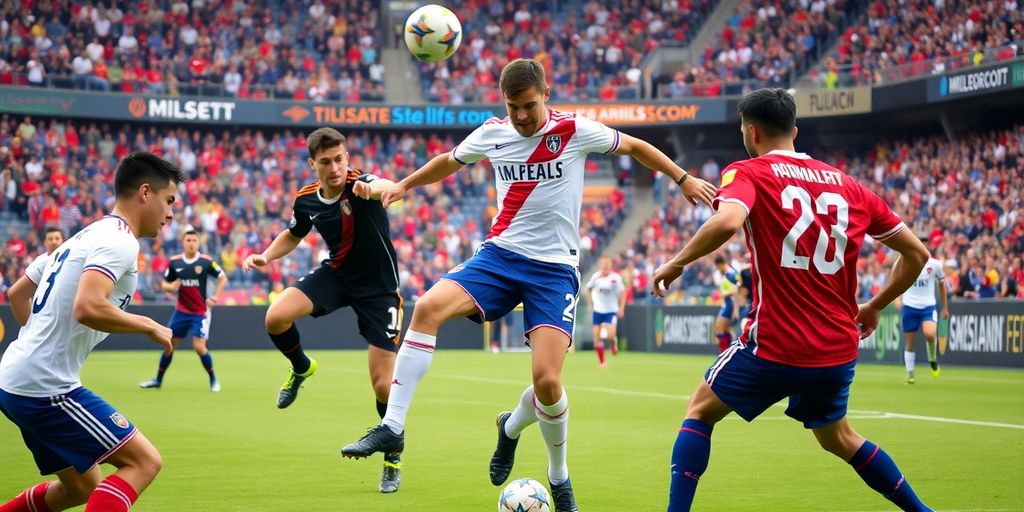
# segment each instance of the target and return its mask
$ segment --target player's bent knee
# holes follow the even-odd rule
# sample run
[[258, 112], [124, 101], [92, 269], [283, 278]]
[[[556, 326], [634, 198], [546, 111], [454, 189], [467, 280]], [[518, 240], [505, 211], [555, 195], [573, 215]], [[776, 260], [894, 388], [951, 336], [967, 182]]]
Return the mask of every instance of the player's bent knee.
[[535, 393], [538, 399], [545, 405], [551, 405], [557, 402], [561, 396], [562, 385], [559, 375], [555, 373], [548, 372], [546, 373], [535, 374], [533, 380]]
[[76, 473], [72, 478], [61, 478], [61, 483], [63, 488], [65, 500], [79, 504], [85, 503], [91, 494], [102, 480], [102, 474], [98, 471], [91, 471], [80, 475]]

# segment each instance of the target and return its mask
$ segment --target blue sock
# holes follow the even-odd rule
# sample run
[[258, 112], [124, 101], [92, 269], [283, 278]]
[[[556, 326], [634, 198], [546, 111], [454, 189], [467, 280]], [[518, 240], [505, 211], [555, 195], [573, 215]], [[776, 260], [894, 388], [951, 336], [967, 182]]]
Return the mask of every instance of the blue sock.
[[917, 497], [912, 488], [894, 462], [883, 449], [866, 440], [863, 444], [848, 462], [865, 482], [873, 489], [905, 511], [930, 512], [932, 511]]
[[216, 380], [213, 368], [212, 358], [208, 352], [200, 356], [200, 359], [206, 371], [208, 372], [211, 383]]
[[170, 354], [162, 354], [160, 360], [158, 368], [158, 372], [155, 381], [161, 384], [165, 373], [167, 369], [171, 363], [173, 358], [173, 352]]
[[668, 512], [684, 512], [690, 510], [699, 479], [707, 467], [710, 455], [711, 445], [711, 437], [713, 426], [695, 419], [685, 419], [679, 430], [672, 454], [671, 479]]

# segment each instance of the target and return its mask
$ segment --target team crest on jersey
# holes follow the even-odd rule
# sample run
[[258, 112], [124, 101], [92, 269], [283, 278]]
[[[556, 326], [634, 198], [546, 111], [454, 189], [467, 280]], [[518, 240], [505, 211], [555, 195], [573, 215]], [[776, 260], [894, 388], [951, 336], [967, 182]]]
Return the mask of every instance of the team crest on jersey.
[[927, 268], [926, 271], [929, 275], [930, 274], [933, 272], [933, 269], [931, 268]]
[[340, 208], [344, 215], [351, 215], [352, 211], [352, 209], [350, 203], [348, 199], [347, 199], [340, 201]]
[[114, 413], [110, 415], [110, 418], [114, 424], [123, 429], [129, 428], [130, 424], [126, 418], [118, 412], [114, 412]]
[[557, 135], [550, 135], [546, 137], [545, 142], [547, 149], [552, 153], [557, 153], [560, 148], [562, 143], [561, 136], [556, 134]]
[[456, 273], [462, 270], [463, 270], [464, 266], [461, 264], [459, 264], [452, 268], [448, 273]]
[[202, 274], [203, 271], [203, 267], [200, 265], [195, 265], [194, 268], [194, 270], [196, 274]]

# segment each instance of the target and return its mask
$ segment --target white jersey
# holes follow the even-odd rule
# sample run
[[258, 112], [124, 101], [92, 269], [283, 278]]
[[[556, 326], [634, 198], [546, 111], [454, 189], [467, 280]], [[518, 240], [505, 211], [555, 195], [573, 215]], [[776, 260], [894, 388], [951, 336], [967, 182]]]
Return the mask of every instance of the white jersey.
[[594, 273], [586, 285], [586, 289], [590, 290], [594, 313], [617, 313], [619, 306], [619, 299], [621, 294], [625, 289], [623, 281], [620, 275], [614, 271], [604, 275], [599, 271]]
[[498, 209], [486, 240], [506, 249], [539, 261], [577, 266], [579, 259], [579, 221], [582, 204], [586, 154], [594, 152], [611, 153], [619, 147], [620, 133], [602, 124], [575, 114], [548, 109], [548, 121], [531, 137], [521, 137], [507, 117], [503, 119], [492, 118], [475, 130], [453, 150], [454, 159], [463, 164], [473, 163], [486, 159], [490, 160], [495, 173]]
[[936, 306], [936, 284], [940, 282], [944, 279], [943, 268], [939, 261], [934, 258], [930, 258], [922, 270], [920, 275], [910, 288], [903, 294], [902, 299], [903, 305], [918, 309]]
[[42, 271], [30, 269], [26, 274], [38, 284], [32, 299], [32, 310], [28, 321], [0, 359], [0, 388], [9, 393], [31, 397], [48, 397], [67, 393], [81, 386], [79, 374], [87, 354], [109, 334], [94, 330], [78, 323], [73, 317], [72, 310], [81, 276], [84, 272], [96, 271], [115, 282], [109, 301], [122, 310], [126, 308], [136, 288], [139, 244], [126, 221], [118, 217], [109, 215], [90, 225], [65, 242], [48, 257]]
[[34, 284], [38, 285], [42, 278], [42, 275], [50, 255], [44, 252], [36, 257], [30, 265], [26, 268], [25, 277], [32, 281]]

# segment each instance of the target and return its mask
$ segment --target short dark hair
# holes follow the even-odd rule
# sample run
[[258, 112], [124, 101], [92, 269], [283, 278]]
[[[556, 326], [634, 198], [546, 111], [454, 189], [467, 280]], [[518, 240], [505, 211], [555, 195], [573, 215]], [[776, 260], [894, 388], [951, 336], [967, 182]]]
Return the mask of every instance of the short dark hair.
[[721, 255], [716, 255], [713, 260], [714, 264], [724, 264], [726, 263], [726, 259]]
[[532, 86], [542, 93], [547, 89], [547, 83], [543, 66], [537, 60], [519, 58], [507, 64], [502, 70], [499, 81], [501, 92], [505, 98], [514, 97]]
[[333, 128], [327, 127], [323, 127], [312, 132], [307, 138], [307, 147], [310, 158], [315, 159], [319, 152], [325, 150], [341, 145], [346, 141], [345, 136]]
[[50, 233], [55, 232], [60, 234], [62, 239], [66, 238], [64, 233], [62, 229], [60, 227], [54, 226], [50, 226], [45, 229], [44, 233], [44, 237]]
[[185, 175], [179, 167], [149, 152], [134, 152], [122, 159], [117, 167], [115, 175], [115, 193], [118, 198], [128, 197], [135, 193], [142, 184], [147, 183], [157, 189], [164, 189], [171, 183], [182, 183], [185, 179]]
[[791, 133], [795, 126], [796, 118], [796, 107], [794, 99], [784, 88], [763, 88], [750, 93], [741, 99], [737, 109], [744, 122], [752, 122], [768, 137], [779, 137]]
[[193, 229], [190, 229], [183, 233], [182, 237], [183, 239], [188, 236], [196, 236], [198, 239], [199, 235], [198, 232]]

